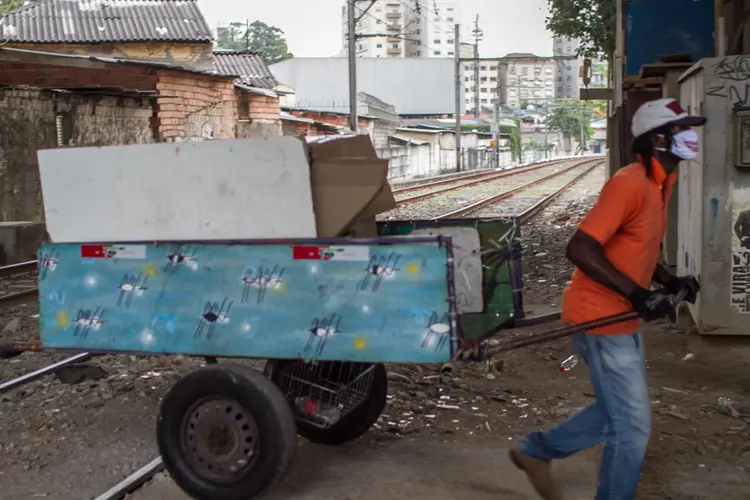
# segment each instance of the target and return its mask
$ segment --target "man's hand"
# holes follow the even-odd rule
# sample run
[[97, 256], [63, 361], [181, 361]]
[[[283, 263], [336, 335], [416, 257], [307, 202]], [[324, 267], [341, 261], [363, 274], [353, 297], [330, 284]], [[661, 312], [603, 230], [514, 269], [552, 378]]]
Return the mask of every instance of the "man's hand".
[[700, 290], [700, 286], [696, 278], [692, 276], [685, 276], [683, 277], [674, 277], [665, 284], [666, 287], [671, 294], [676, 295], [684, 289], [687, 290], [684, 300], [692, 304], [694, 304], [697, 298], [697, 295]]
[[639, 313], [646, 321], [653, 321], [667, 317], [669, 317], [673, 322], [676, 321], [676, 309], [669, 297], [663, 290], [650, 291], [638, 286], [628, 297], [635, 311]]

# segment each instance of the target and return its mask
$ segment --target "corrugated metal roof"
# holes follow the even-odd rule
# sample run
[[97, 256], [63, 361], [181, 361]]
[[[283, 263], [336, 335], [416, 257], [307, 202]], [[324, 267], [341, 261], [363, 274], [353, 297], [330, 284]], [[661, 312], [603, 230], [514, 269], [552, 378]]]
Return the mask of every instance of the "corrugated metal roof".
[[152, 41], [212, 41], [212, 33], [195, 0], [38, 0], [12, 12], [0, 20], [0, 38], [14, 42], [37, 43], [86, 43]]
[[253, 87], [272, 89], [279, 84], [272, 74], [264, 61], [261, 53], [256, 51], [218, 51], [213, 53], [214, 61], [214, 67], [217, 72], [228, 74], [235, 74], [240, 76], [240, 82]]

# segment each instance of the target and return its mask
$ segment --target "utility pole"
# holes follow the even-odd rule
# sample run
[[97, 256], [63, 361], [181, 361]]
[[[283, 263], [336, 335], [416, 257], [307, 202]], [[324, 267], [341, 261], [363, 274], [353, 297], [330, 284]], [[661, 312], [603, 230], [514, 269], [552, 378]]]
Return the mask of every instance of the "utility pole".
[[461, 121], [461, 107], [463, 96], [462, 91], [463, 87], [463, 83], [461, 79], [460, 39], [460, 24], [454, 24], [454, 56], [455, 90], [455, 133], [456, 171], [460, 172], [462, 167], [461, 135], [462, 130]]
[[585, 145], [584, 126], [584, 107], [581, 103], [580, 110], [580, 121], [579, 119], [580, 127], [580, 142], [581, 156], [585, 155], [584, 154]]
[[350, 115], [349, 119], [350, 125], [350, 129], [356, 134], [358, 130], [357, 101], [356, 57], [356, 30], [355, 7], [356, 0], [347, 0], [347, 14], [348, 36], [348, 62], [349, 84]]
[[250, 22], [249, 24], [249, 19], [246, 19], [246, 24], [245, 43], [245, 50], [248, 51], [249, 49], [249, 28]]
[[480, 78], [479, 61], [480, 63], [479, 54], [479, 43], [483, 37], [483, 33], [479, 26], [479, 14], [477, 14], [475, 20], [475, 26], [472, 32], [474, 36], [474, 69], [475, 91], [475, 119], [481, 119], [480, 102]]

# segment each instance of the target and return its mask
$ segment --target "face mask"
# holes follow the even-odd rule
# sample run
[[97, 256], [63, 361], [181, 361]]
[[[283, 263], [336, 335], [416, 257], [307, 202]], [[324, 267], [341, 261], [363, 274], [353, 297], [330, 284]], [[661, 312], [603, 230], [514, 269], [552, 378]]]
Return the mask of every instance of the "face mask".
[[[675, 134], [672, 138], [670, 153], [683, 160], [692, 160], [697, 157], [698, 149], [698, 142], [699, 138], [697, 132], [691, 129], [687, 129]], [[666, 151], [666, 148], [653, 148], [659, 151]]]

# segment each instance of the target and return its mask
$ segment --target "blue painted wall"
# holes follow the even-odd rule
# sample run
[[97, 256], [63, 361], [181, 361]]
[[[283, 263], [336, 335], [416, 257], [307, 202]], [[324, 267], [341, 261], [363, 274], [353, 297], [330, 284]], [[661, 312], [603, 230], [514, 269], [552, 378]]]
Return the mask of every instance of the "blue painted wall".
[[625, 8], [626, 50], [626, 74], [631, 75], [638, 75], [642, 64], [659, 62], [659, 55], [685, 53], [690, 54], [695, 61], [714, 55], [714, 0], [626, 0]]
[[[40, 328], [44, 347], [101, 352], [177, 353], [208, 356], [432, 363], [448, 361], [457, 340], [449, 261], [451, 250], [449, 240], [433, 238], [419, 243], [388, 244], [344, 242], [321, 250], [320, 243], [280, 244], [205, 244], [183, 245], [154, 244], [99, 248], [95, 245], [45, 244], [39, 252]], [[332, 250], [328, 261], [323, 254]]]

